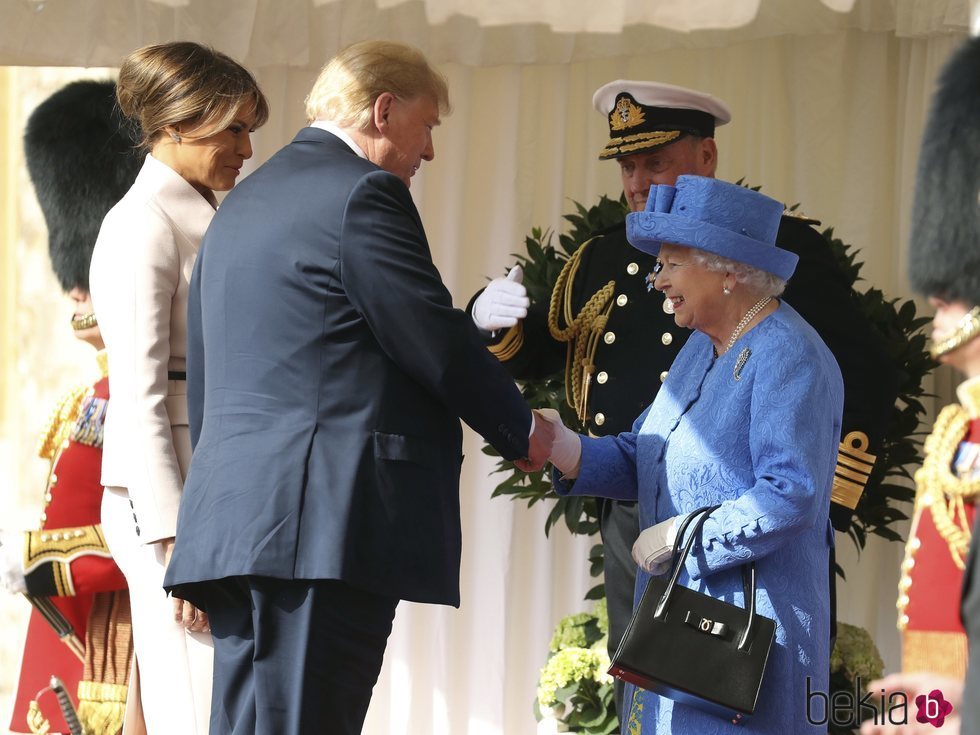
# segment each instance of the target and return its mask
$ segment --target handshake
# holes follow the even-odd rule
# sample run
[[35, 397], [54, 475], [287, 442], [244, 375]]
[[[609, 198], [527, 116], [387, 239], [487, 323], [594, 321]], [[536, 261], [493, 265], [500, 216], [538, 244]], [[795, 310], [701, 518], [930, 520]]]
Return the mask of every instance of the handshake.
[[533, 409], [532, 414], [532, 428], [529, 440], [528, 458], [516, 460], [515, 465], [524, 472], [540, 471], [549, 460], [567, 478], [573, 478], [577, 476], [581, 458], [581, 441], [579, 435], [564, 425], [557, 411], [553, 409]]
[[[549, 459], [566, 480], [578, 477], [581, 463], [582, 443], [579, 435], [564, 425], [557, 411], [553, 409], [534, 409], [528, 457], [514, 462], [517, 467], [526, 472], [540, 471]], [[643, 530], [632, 547], [632, 556], [637, 565], [649, 574], [659, 575], [669, 570], [672, 564], [672, 553], [679, 516], [674, 516]]]

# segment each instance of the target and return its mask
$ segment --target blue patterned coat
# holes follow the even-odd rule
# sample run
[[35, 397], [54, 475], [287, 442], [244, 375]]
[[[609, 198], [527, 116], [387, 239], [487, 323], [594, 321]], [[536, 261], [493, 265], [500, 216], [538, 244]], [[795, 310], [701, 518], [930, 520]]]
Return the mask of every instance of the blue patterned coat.
[[[841, 425], [843, 386], [837, 362], [813, 329], [788, 305], [782, 302], [777, 310], [741, 337], [727, 353], [715, 360], [709, 337], [696, 331], [681, 350], [653, 404], [638, 419], [629, 433], [595, 439], [584, 438], [580, 476], [571, 483], [555, 478], [557, 492], [639, 500], [641, 529], [709, 504], [721, 504], [704, 525], [700, 553], [690, 555], [680, 583], [738, 605], [745, 604], [738, 564], [754, 559], [757, 571], [757, 611], [776, 620], [776, 636], [754, 716], [737, 728], [722, 719], [643, 690], [627, 691], [624, 734], [712, 735], [716, 733], [825, 733], [827, 729], [807, 724], [807, 676], [811, 691], [828, 691], [829, 637], [828, 552], [833, 541], [828, 514]], [[640, 570], [637, 580], [637, 600], [650, 578]], [[814, 718], [826, 716], [819, 704], [814, 704]]]

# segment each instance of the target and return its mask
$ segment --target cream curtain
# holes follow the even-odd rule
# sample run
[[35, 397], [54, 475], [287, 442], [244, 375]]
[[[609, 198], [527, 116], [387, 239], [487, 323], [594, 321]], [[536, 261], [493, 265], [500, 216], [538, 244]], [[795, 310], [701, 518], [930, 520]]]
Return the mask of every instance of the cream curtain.
[[[312, 56], [304, 42], [275, 46], [275, 35], [331, 13], [341, 21], [329, 39], [396, 35], [426, 47], [449, 78], [454, 112], [435, 133], [436, 160], [424, 166], [412, 185], [438, 266], [460, 306], [484, 281], [508, 268], [532, 225], [559, 230], [573, 199], [585, 203], [619, 191], [616, 165], [595, 160], [608, 131], [589, 103], [595, 87], [615, 78], [655, 79], [702, 89], [730, 102], [734, 121], [718, 131], [721, 178], [745, 180], [835, 227], [838, 235], [860, 247], [866, 282], [897, 298], [909, 296], [905, 273], [909, 210], [919, 138], [937, 69], [965, 34], [964, 3], [938, 2], [920, 14], [920, 5], [899, 0], [883, 23], [879, 3], [862, 3], [817, 34], [796, 36], [750, 29], [730, 43], [705, 43], [702, 35], [670, 51], [642, 44], [645, 29], [627, 28], [621, 35], [558, 34], [540, 25], [508, 37], [512, 46], [497, 46], [494, 28], [457, 15], [412, 37], [437, 2], [380, 3], [372, 19], [386, 21], [376, 30], [354, 25], [352, 3], [324, 2], [296, 18], [269, 15], [271, 3], [241, 0], [238, 12], [223, 2], [230, 36], [210, 39], [221, 49], [250, 60], [272, 104], [273, 118], [255, 137], [256, 165], [287, 141], [303, 123], [302, 100], [324, 56]], [[468, 432], [461, 491], [464, 537], [461, 610], [401, 604], [365, 731], [371, 735], [529, 735], [536, 732], [530, 706], [553, 626], [562, 615], [586, 608], [588, 539], [572, 538], [558, 529], [546, 540], [542, 531], [546, 511], [488, 497], [496, 481], [478, 438]], [[23, 118], [6, 122], [0, 286], [3, 385], [0, 424], [0, 507], [18, 503], [23, 512], [0, 526], [29, 521], [40, 494], [38, 467], [25, 460], [48, 407], [77, 365], [56, 301], [38, 296], [58, 289], [43, 271], [43, 236], [32, 199], [16, 154]], [[200, 2], [104, 2], [140, 12], [96, 34], [90, 26], [41, 40], [24, 25], [16, 40], [9, 26], [0, 31], [0, 58], [28, 63], [66, 44], [80, 46], [83, 61], [103, 63], [156, 34], [170, 37], [189, 26], [151, 19], [186, 20], [193, 10], [205, 28]], [[839, 600], [841, 619], [870, 628], [891, 668], [898, 666], [894, 608], [901, 546], [871, 543], [858, 563], [849, 540], [842, 538], [839, 552], [849, 575]], [[19, 635], [8, 626], [0, 640], [0, 696], [9, 698]], [[24, 6], [36, 15], [64, 10], [61, 0], [23, 1], [13, 16], [21, 24]], [[9, 71], [0, 80], [7, 112], [31, 82], [11, 85]], [[472, 24], [474, 49], [465, 49], [466, 37], [448, 41], [444, 31], [455, 23]], [[18, 600], [2, 600], [0, 621], [22, 620]], [[762, 1], [755, 22], [770, 8], [776, 24], [782, 4]], [[319, 24], [301, 34], [301, 39], [330, 36]], [[836, 18], [826, 6], [811, 3], [814, 16]], [[495, 63], [478, 67], [468, 62], [468, 53]], [[21, 212], [17, 227], [10, 226], [10, 206]], [[270, 60], [286, 50], [296, 61]], [[623, 53], [592, 53], [613, 48], [619, 39]], [[240, 22], [255, 35], [242, 41]], [[901, 22], [918, 31], [895, 33]], [[538, 64], [514, 63], [538, 56]], [[263, 23], [249, 25], [261, 11]]]
[[315, 68], [342, 46], [367, 37], [382, 37], [414, 43], [438, 63], [458, 62], [470, 65], [545, 64], [646, 53], [667, 48], [698, 48], [739, 43], [772, 36], [825, 34], [848, 29], [895, 32], [901, 38], [962, 31], [968, 24], [971, 0], [659, 0], [655, 2], [572, 0], [341, 0], [1, 0], [4, 21], [0, 29], [0, 64], [95, 66], [116, 64], [123, 55], [137, 46], [177, 37], [211, 43], [252, 67], [275, 65]]

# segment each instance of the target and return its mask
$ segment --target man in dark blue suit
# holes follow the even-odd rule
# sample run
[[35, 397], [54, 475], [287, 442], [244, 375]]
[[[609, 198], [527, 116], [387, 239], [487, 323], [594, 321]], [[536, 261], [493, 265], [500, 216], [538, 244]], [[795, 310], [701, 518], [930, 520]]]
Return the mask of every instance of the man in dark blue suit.
[[181, 503], [175, 548], [165, 585], [208, 612], [216, 650], [211, 733], [360, 733], [399, 599], [458, 606], [461, 537], [458, 500], [462, 418], [500, 451], [526, 469], [542, 467], [551, 444], [546, 421], [535, 422], [508, 374], [486, 350], [470, 318], [454, 306], [435, 266], [408, 186], [422, 161], [433, 160], [432, 130], [448, 107], [447, 84], [414, 48], [387, 42], [364, 42], [345, 49], [325, 67], [306, 102], [312, 124], [227, 196], [205, 237], [193, 274], [188, 319], [188, 398], [194, 455]]

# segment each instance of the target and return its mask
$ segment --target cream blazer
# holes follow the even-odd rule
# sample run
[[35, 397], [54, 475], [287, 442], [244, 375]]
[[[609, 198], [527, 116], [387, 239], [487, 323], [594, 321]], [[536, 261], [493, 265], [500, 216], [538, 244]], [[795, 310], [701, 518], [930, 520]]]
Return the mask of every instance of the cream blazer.
[[107, 351], [112, 398], [105, 419], [102, 473], [102, 485], [127, 488], [132, 503], [141, 542], [148, 543], [175, 536], [178, 505], [191, 454], [187, 423], [186, 382], [169, 380], [167, 371], [185, 371], [187, 289], [198, 249], [215, 211], [202, 195], [175, 171], [149, 154], [131, 189], [105, 216], [90, 265], [90, 292]]

